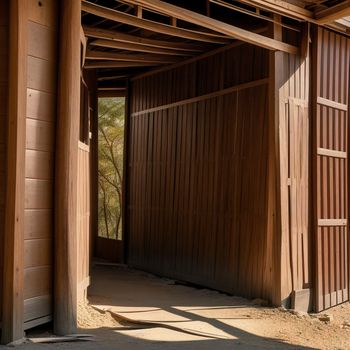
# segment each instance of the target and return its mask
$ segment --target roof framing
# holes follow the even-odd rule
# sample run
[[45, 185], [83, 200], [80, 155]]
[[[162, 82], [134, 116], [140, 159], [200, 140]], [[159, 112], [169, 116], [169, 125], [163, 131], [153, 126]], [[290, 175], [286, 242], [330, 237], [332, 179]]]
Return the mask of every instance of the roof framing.
[[148, 20], [131, 15], [95, 4], [83, 0], [82, 5], [82, 10], [89, 13], [114, 21], [163, 34], [169, 35], [182, 38], [210, 43], [219, 43], [223, 44], [228, 43], [229, 39], [222, 35], [215, 34], [185, 29]]
[[[281, 51], [293, 54], [297, 54], [300, 50], [292, 45], [231, 25], [198, 13], [158, 0], [123, 0], [124, 2], [141, 7], [167, 15], [207, 29], [215, 31], [222, 35], [194, 31], [162, 24], [147, 20], [123, 13], [84, 1], [82, 3], [82, 9], [87, 12], [119, 22], [130, 25], [164, 34], [183, 37], [188, 39], [219, 43], [223, 41], [227, 43], [229, 38], [237, 39], [271, 50]], [[187, 36], [183, 36], [184, 32]]]
[[346, 0], [339, 4], [324, 10], [316, 12], [315, 16], [317, 20], [318, 24], [327, 24], [331, 22], [335, 21], [347, 16], [350, 16], [350, 0]]

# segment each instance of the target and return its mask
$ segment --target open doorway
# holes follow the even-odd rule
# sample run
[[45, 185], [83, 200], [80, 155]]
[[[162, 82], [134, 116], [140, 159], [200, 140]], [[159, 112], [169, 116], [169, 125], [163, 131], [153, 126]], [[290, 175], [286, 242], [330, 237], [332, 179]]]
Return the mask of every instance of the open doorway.
[[95, 257], [101, 259], [116, 263], [124, 263], [124, 236], [123, 231], [124, 223], [122, 219], [123, 187], [124, 158], [125, 108], [125, 97], [102, 97], [98, 99], [98, 227], [95, 240]]

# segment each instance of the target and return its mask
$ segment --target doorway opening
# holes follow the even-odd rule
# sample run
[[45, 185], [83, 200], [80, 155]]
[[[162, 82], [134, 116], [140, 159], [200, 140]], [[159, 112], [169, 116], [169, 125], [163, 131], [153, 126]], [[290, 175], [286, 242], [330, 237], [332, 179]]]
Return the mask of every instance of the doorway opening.
[[98, 99], [98, 169], [97, 173], [98, 179], [98, 225], [95, 240], [95, 257], [109, 262], [118, 263], [124, 263], [124, 223], [122, 217], [124, 160], [125, 120], [125, 97], [102, 97]]

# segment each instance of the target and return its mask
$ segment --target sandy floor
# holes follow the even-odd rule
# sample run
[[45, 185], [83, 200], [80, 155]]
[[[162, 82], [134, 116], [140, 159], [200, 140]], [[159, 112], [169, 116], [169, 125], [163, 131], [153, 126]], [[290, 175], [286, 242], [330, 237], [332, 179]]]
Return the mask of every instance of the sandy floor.
[[110, 350], [115, 349], [134, 350], [183, 350], [270, 349], [350, 349], [350, 324], [346, 325], [350, 320], [350, 302], [327, 311], [335, 319], [329, 323], [324, 323], [317, 318], [301, 314], [295, 315], [287, 311], [253, 305], [251, 301], [203, 289], [196, 289], [176, 284], [172, 281], [151, 276], [144, 273], [121, 268], [105, 267], [95, 267], [93, 274], [89, 300], [91, 305], [79, 305], [79, 321], [81, 332], [95, 335], [95, 340], [77, 343], [43, 344], [23, 344], [18, 349], [65, 349], [88, 350], [93, 349]]

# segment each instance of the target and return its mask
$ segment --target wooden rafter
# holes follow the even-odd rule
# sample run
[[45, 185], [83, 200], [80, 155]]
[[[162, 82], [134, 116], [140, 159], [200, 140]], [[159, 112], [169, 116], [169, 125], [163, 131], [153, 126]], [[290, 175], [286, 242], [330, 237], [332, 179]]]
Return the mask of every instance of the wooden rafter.
[[220, 44], [228, 43], [229, 39], [223, 35], [219, 35], [190, 30], [172, 26], [140, 18], [118, 11], [117, 11], [85, 1], [82, 1], [82, 10], [91, 14], [105, 18], [110, 20], [144, 29], [155, 32], [187, 39], [211, 43], [222, 43]]
[[86, 59], [100, 60], [123, 61], [132, 62], [155, 63], [160, 63], [158, 64], [167, 63], [173, 63], [178, 61], [179, 59], [178, 57], [166, 55], [146, 54], [123, 53], [119, 53], [104, 51], [98, 51], [88, 50], [86, 54]]
[[112, 30], [97, 28], [87, 26], [83, 26], [84, 31], [86, 36], [92, 38], [115, 40], [121, 42], [143, 45], [152, 47], [168, 49], [168, 50], [189, 51], [196, 51], [201, 52], [206, 46], [189, 43], [179, 42], [166, 41], [144, 38], [137, 36], [123, 33]]
[[298, 6], [292, 4], [286, 1], [280, 0], [237, 0], [240, 2], [252, 6], [258, 7], [258, 8], [279, 14], [289, 17], [305, 21], [305, 20], [309, 21], [313, 21], [313, 12]]
[[115, 49], [125, 50], [132, 51], [143, 52], [155, 54], [171, 55], [172, 56], [176, 55], [177, 56], [190, 56], [195, 54], [197, 52], [179, 51], [171, 50], [162, 48], [152, 47], [136, 44], [130, 43], [120, 42], [113, 40], [98, 39], [91, 42], [90, 45]]
[[347, 1], [344, 1], [339, 4], [324, 10], [317, 12], [315, 15], [318, 24], [322, 25], [323, 24], [327, 24], [340, 19], [347, 16], [350, 16], [350, 0], [345, 0]]
[[268, 22], [274, 23], [291, 30], [300, 32], [301, 31], [297, 28], [293, 26], [281, 23], [276, 23], [272, 18], [265, 15], [263, 15], [259, 13], [261, 11], [255, 12], [251, 10], [248, 10], [245, 8], [234, 5], [222, 0], [208, 0], [209, 2], [217, 5], [223, 7], [239, 12], [246, 14], [250, 16], [259, 18]]
[[250, 43], [267, 49], [281, 51], [293, 54], [297, 54], [299, 50], [297, 47], [280, 41], [266, 37], [220, 21], [192, 11], [158, 0], [124, 0], [127, 2], [142, 6], [145, 8], [155, 10], [163, 13], [169, 16], [173, 16], [179, 19], [202, 27], [207, 28], [226, 35], [230, 37]]
[[140, 62], [132, 62], [126, 61], [122, 62], [114, 61], [87, 61], [84, 66], [85, 69], [106, 68], [120, 68], [141, 67], [148, 67], [157, 65], [159, 65], [154, 63]]

